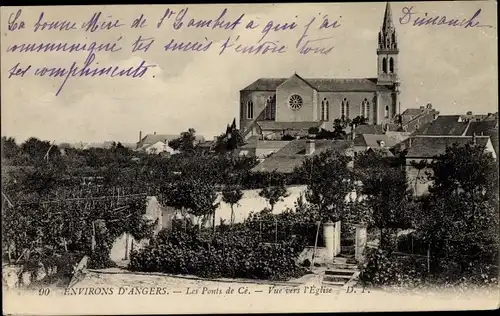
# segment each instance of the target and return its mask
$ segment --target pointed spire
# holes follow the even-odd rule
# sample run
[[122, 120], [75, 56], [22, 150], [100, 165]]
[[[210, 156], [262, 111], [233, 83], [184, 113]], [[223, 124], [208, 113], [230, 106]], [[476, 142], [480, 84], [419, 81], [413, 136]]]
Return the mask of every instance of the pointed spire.
[[392, 19], [392, 14], [391, 7], [389, 2], [387, 2], [386, 5], [384, 17], [383, 25], [382, 27], [383, 31], [387, 31], [389, 29], [393, 29], [394, 27]]

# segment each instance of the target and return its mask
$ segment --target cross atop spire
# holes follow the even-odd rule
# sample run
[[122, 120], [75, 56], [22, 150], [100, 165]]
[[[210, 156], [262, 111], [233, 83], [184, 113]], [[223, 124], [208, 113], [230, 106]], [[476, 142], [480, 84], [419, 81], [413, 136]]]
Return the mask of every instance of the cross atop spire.
[[383, 24], [382, 29], [385, 32], [394, 29], [394, 27], [392, 19], [392, 14], [391, 7], [389, 2], [387, 2], [386, 5], [385, 11]]

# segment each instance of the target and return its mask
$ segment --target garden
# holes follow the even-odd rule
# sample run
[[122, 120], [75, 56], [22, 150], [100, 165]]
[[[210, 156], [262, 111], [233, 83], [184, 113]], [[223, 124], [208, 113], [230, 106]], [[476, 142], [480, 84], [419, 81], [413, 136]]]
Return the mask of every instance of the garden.
[[[129, 266], [130, 270], [193, 275], [210, 278], [240, 278], [282, 280], [298, 277], [309, 271], [297, 259], [304, 247], [314, 245], [321, 248], [323, 239], [317, 222], [364, 223], [379, 234], [378, 249], [368, 249], [362, 266], [361, 281], [370, 286], [399, 286], [414, 287], [420, 284], [457, 284], [465, 282], [488, 284], [498, 282], [498, 170], [495, 160], [479, 145], [453, 146], [427, 166], [432, 171], [424, 176], [431, 184], [428, 194], [416, 197], [407, 178], [404, 151], [393, 158], [382, 157], [373, 152], [357, 155], [353, 169], [348, 166], [351, 158], [335, 152], [327, 151], [310, 157], [290, 175], [250, 172], [257, 162], [253, 157], [239, 157], [228, 151], [214, 153], [191, 148], [171, 157], [139, 154], [117, 144], [109, 149], [56, 149], [50, 157], [46, 155], [54, 147], [49, 143], [32, 138], [20, 145], [4, 137], [2, 164], [2, 259], [12, 265], [22, 265], [24, 270], [36, 270], [41, 265], [56, 265], [65, 278], [84, 255], [89, 257], [89, 267], [104, 268], [115, 265], [109, 258], [111, 245], [118, 236], [128, 232], [137, 240], [149, 239], [149, 245], [132, 253]], [[224, 204], [237, 205], [242, 196], [242, 189], [257, 188], [269, 207], [252, 215], [242, 223], [215, 223], [218, 191], [222, 193]], [[153, 229], [156, 223], [145, 218], [147, 196], [156, 196], [162, 205], [175, 208], [185, 215], [181, 222], [154, 236]], [[274, 206], [287, 195], [287, 186], [298, 183], [306, 186], [305, 194], [292, 209], [275, 215]], [[412, 230], [411, 237], [394, 237], [399, 230]], [[345, 200], [351, 192], [357, 192], [357, 198]], [[353, 233], [344, 228], [344, 235]], [[187, 220], [192, 217], [196, 218], [195, 223]]]

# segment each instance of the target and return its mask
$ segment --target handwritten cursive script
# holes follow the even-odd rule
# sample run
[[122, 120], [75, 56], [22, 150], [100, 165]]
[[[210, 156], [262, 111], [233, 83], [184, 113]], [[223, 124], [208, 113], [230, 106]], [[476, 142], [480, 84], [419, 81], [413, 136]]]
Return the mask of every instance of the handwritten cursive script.
[[445, 15], [437, 16], [429, 16], [427, 12], [424, 13], [423, 16], [418, 16], [419, 13], [414, 11], [414, 6], [409, 7], [404, 7], [402, 10], [402, 15], [399, 19], [399, 24], [408, 24], [412, 23], [413, 26], [445, 26], [454, 27], [473, 28], [477, 28], [486, 27], [490, 28], [493, 26], [489, 25], [482, 24], [479, 21], [479, 17], [481, 13], [481, 9], [479, 9], [469, 18], [459, 19], [453, 18], [449, 18]]
[[[250, 17], [243, 12], [232, 14], [230, 9], [224, 8], [210, 15], [197, 16], [205, 12], [193, 11], [187, 6], [178, 10], [169, 8], [157, 15], [149, 15], [138, 11], [134, 19], [126, 20], [103, 11], [92, 12], [79, 18], [75, 16], [59, 18], [53, 16], [48, 10], [35, 12], [30, 21], [24, 17], [22, 8], [10, 13], [7, 23], [8, 37], [4, 52], [14, 55], [39, 54], [48, 55], [66, 53], [69, 58], [69, 67], [60, 67], [58, 63], [48, 67], [46, 62], [36, 65], [32, 62], [22, 62], [17, 58], [8, 71], [8, 78], [22, 78], [28, 76], [62, 78], [62, 82], [57, 91], [56, 96], [63, 90], [70, 78], [77, 77], [116, 77], [139, 78], [144, 77], [150, 68], [157, 66], [148, 64], [143, 60], [135, 66], [126, 68], [114, 65], [99, 65], [98, 55], [126, 54], [127, 49], [131, 54], [142, 54], [158, 48], [165, 54], [202, 54], [214, 50], [219, 56], [230, 53], [244, 55], [281, 55], [294, 51], [301, 56], [319, 54], [325, 55], [331, 53], [334, 47], [331, 41], [335, 38], [335, 30], [341, 26], [338, 18], [331, 18], [328, 14], [321, 12], [314, 16], [299, 18], [299, 14], [266, 20], [261, 20], [256, 16]], [[23, 40], [25, 35], [19, 36], [21, 32], [32, 32], [38, 35], [36, 40]], [[106, 42], [92, 39], [94, 33], [108, 33]], [[126, 29], [143, 30], [131, 39]], [[164, 34], [161, 38], [154, 35], [155, 31]], [[258, 36], [244, 38], [250, 33]], [[298, 37], [288, 42], [293, 35]], [[67, 36], [71, 32], [75, 36]], [[169, 29], [164, 32], [161, 28]]]
[[35, 69], [30, 65], [25, 68], [21, 67], [20, 63], [17, 64], [9, 70], [9, 79], [13, 76], [20, 76], [22, 77], [27, 74], [30, 70], [34, 70], [33, 73], [35, 76], [46, 77], [59, 77], [64, 78], [56, 93], [56, 96], [60, 94], [70, 77], [94, 77], [98, 76], [101, 77], [105, 76], [112, 77], [127, 77], [132, 78], [143, 77], [150, 67], [157, 67], [154, 65], [146, 65], [146, 61], [143, 61], [137, 66], [127, 68], [123, 68], [118, 66], [98, 67], [93, 68], [91, 67], [95, 59], [95, 54], [91, 52], [81, 67], [77, 66], [77, 62], [73, 62], [69, 69], [68, 68], [54, 67], [51, 68], [47, 67], [42, 67]]

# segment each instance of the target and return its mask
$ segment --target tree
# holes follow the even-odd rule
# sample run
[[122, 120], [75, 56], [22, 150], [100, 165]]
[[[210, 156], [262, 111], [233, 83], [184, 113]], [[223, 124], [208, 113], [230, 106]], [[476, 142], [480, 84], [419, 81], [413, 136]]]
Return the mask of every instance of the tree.
[[416, 225], [421, 234], [424, 241], [428, 242], [430, 251], [438, 268], [447, 270], [449, 264], [455, 263], [460, 266], [457, 275], [469, 272], [474, 268], [478, 266], [484, 271], [497, 264], [498, 258], [499, 219], [498, 212], [498, 172], [497, 165], [491, 154], [485, 152], [484, 146], [471, 144], [463, 146], [453, 145], [448, 147], [443, 155], [438, 156], [430, 165], [432, 171], [428, 179], [433, 183], [429, 189], [429, 195], [423, 198], [423, 206], [420, 213], [414, 217], [418, 221]]
[[185, 210], [194, 216], [198, 217], [201, 226], [201, 221], [205, 221], [209, 215], [213, 215], [213, 222], [215, 228], [215, 212], [219, 205], [219, 203], [215, 203], [217, 195], [212, 185], [203, 179], [191, 179], [182, 180], [166, 186], [161, 189], [161, 195], [160, 200], [166, 205], [182, 211]]
[[283, 175], [276, 172], [270, 172], [264, 180], [264, 187], [259, 191], [259, 196], [264, 198], [269, 203], [271, 213], [274, 209], [274, 207], [278, 202], [283, 201], [283, 198], [287, 197], [289, 194], [285, 186], [285, 178]]
[[407, 228], [411, 227], [412, 212], [416, 206], [412, 197], [413, 193], [408, 184], [405, 170], [397, 167], [386, 166], [382, 168], [372, 168], [368, 169], [362, 181], [361, 191], [364, 196], [364, 202], [371, 211], [373, 223], [380, 231], [380, 247], [391, 249], [393, 245], [389, 243], [388, 232], [398, 228]]
[[259, 191], [259, 196], [265, 198], [269, 204], [270, 206], [270, 211], [272, 212], [276, 203], [283, 201], [283, 198], [288, 196], [288, 194], [287, 189], [283, 186], [285, 185], [279, 185], [277, 186], [271, 186], [262, 188], [260, 192]]
[[29, 155], [33, 161], [40, 161], [47, 157], [47, 155], [50, 157], [56, 156], [54, 157], [61, 156], [57, 146], [52, 144], [48, 141], [42, 141], [35, 137], [31, 137], [22, 144], [21, 145], [21, 149], [24, 153]]
[[409, 164], [418, 171], [415, 177], [414, 187], [414, 191], [417, 196], [417, 189], [418, 183], [421, 178], [421, 174], [420, 176], [421, 171], [425, 169], [428, 165], [427, 161], [426, 160], [423, 160], [419, 161], [413, 161]]
[[350, 120], [343, 117], [344, 118], [339, 119], [335, 119], [333, 123], [333, 127], [334, 139], [345, 139], [347, 135], [344, 130], [345, 130], [346, 127], [349, 126]]
[[363, 116], [357, 116], [350, 122], [350, 126], [354, 129], [356, 127], [360, 125], [366, 125], [367, 123], [367, 119]]
[[347, 195], [353, 191], [353, 182], [351, 178], [351, 173], [348, 167], [349, 157], [331, 150], [330, 150], [308, 158], [304, 161], [301, 167], [296, 170], [298, 176], [304, 179], [308, 179], [307, 189], [305, 195], [306, 200], [313, 206], [313, 209], [316, 213], [316, 220], [329, 221], [337, 221], [342, 219], [346, 204], [345, 203]]
[[189, 128], [187, 132], [182, 132], [179, 138], [169, 141], [168, 144], [172, 149], [181, 151], [182, 152], [191, 152], [194, 150], [196, 137], [195, 135], [196, 133], [195, 129], [191, 128]]
[[245, 144], [245, 141], [236, 127], [236, 120], [234, 119], [231, 125], [227, 125], [226, 132], [217, 137], [215, 146], [214, 147], [216, 152], [221, 152], [232, 151], [241, 146]]
[[234, 223], [234, 205], [238, 203], [241, 199], [243, 197], [243, 193], [239, 187], [240, 186], [232, 186], [230, 187], [226, 187], [222, 192], [222, 198], [224, 202], [230, 204], [231, 210], [231, 217], [230, 222], [232, 226]]
[[408, 183], [405, 169], [397, 164], [403, 162], [398, 159], [392, 159], [385, 157], [378, 153], [374, 152], [369, 152], [361, 154], [357, 158], [357, 177], [360, 182], [360, 191], [363, 195], [363, 203], [367, 208], [371, 215], [371, 219], [374, 226], [380, 230], [380, 247], [392, 249], [392, 244], [389, 243], [389, 233], [394, 229], [411, 227], [412, 214], [417, 205], [413, 198], [413, 192]]
[[14, 138], [12, 137], [8, 137], [3, 136], [1, 139], [1, 146], [2, 158], [10, 159], [14, 159], [19, 155], [20, 149], [18, 145], [16, 143]]

